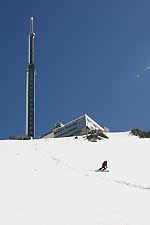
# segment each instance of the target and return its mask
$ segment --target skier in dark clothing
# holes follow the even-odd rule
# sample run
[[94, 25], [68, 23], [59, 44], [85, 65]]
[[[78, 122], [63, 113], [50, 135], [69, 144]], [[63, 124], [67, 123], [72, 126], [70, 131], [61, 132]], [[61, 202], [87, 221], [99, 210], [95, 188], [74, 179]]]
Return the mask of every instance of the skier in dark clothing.
[[107, 165], [107, 161], [105, 161], [102, 163], [102, 167], [97, 171], [103, 171], [107, 169], [108, 168]]

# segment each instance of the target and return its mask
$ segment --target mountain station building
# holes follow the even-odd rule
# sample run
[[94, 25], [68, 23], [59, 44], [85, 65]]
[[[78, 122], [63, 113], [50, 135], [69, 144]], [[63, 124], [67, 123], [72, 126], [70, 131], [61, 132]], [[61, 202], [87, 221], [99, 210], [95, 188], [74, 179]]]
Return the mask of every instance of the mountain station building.
[[56, 123], [54, 127], [50, 129], [47, 133], [41, 136], [41, 138], [53, 138], [64, 137], [75, 136], [79, 136], [88, 134], [89, 131], [94, 130], [100, 130], [103, 132], [107, 132], [110, 130], [107, 128], [102, 126], [97, 123], [87, 115], [86, 114], [82, 116], [64, 125], [65, 124], [60, 123]]

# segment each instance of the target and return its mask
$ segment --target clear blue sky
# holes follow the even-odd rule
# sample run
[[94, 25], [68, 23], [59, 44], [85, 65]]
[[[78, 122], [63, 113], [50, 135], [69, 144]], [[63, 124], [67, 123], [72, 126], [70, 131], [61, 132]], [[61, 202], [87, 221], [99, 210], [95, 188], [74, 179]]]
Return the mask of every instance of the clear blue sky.
[[29, 19], [33, 15], [35, 23], [35, 64], [37, 69], [36, 84], [36, 136], [42, 135], [55, 123], [59, 121], [65, 123], [85, 113], [86, 113], [99, 123], [110, 128], [111, 131], [125, 131], [137, 127], [146, 130], [150, 130], [150, 70], [144, 71], [150, 63], [150, 1], [132, 0], [113, 0], [46, 0], [48, 1], [30, 0], [23, 1], [17, 0], [9, 1], [1, 1], [0, 14], [0, 28], [1, 32], [0, 39], [0, 100], [1, 104], [0, 117], [0, 138], [6, 138], [12, 135], [23, 135], [25, 132], [25, 90], [28, 48]]

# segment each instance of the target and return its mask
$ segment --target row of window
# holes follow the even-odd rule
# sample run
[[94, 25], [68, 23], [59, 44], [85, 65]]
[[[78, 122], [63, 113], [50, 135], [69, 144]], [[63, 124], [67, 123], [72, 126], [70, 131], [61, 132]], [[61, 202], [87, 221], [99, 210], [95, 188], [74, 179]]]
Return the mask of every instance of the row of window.
[[80, 124], [83, 119], [84, 118], [81, 118], [77, 120], [68, 124], [69, 125], [65, 125], [65, 126], [60, 128], [55, 131], [55, 134], [61, 134], [62, 131], [66, 132], [65, 131], [66, 129], [71, 128], [73, 129], [74, 126], [78, 127], [76, 126], [80, 127], [85, 125], [83, 123], [82, 125]]
[[54, 132], [54, 136], [56, 137], [60, 137], [70, 135], [72, 135], [70, 134], [75, 132], [72, 132], [76, 130], [76, 133], [78, 128], [76, 127], [73, 128], [68, 130], [61, 133], [57, 135], [56, 136]]
[[53, 133], [58, 134], [62, 132], [63, 131], [64, 131], [69, 128], [72, 127], [76, 126], [78, 124], [74, 123], [76, 124], [72, 124], [71, 126], [65, 126], [61, 128], [60, 128]]

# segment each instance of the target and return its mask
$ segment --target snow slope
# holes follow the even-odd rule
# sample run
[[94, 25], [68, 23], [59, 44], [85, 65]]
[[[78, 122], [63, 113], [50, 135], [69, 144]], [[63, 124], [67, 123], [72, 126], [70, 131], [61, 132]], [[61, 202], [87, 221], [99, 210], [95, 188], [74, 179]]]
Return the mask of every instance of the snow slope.
[[[45, 139], [25, 141], [20, 141], [6, 140], [0, 141], [0, 225], [146, 225], [150, 224], [150, 215], [149, 211], [150, 201], [150, 179], [149, 175], [150, 171], [150, 139], [140, 139], [129, 134], [129, 132], [123, 132], [121, 133], [108, 133], [109, 139], [100, 140], [95, 143], [90, 142], [81, 137], [77, 139], [73, 137], [68, 138], [50, 139]], [[108, 161], [109, 172], [99, 173], [93, 171], [99, 168], [104, 160]]]

